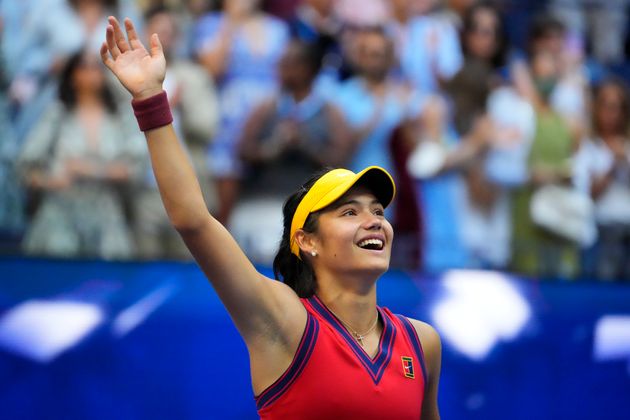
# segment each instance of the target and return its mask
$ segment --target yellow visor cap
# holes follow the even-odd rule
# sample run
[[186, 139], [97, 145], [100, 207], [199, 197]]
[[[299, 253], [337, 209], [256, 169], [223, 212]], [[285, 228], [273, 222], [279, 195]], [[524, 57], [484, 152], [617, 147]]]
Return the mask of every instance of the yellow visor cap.
[[304, 226], [309, 214], [325, 208], [333, 203], [359, 182], [367, 187], [376, 197], [383, 207], [387, 207], [391, 202], [395, 194], [395, 184], [390, 174], [383, 168], [371, 165], [358, 173], [345, 169], [335, 169], [328, 172], [318, 179], [313, 185], [301, 201], [298, 206], [292, 220], [290, 235], [292, 253], [300, 258], [299, 247], [295, 238], [295, 233]]

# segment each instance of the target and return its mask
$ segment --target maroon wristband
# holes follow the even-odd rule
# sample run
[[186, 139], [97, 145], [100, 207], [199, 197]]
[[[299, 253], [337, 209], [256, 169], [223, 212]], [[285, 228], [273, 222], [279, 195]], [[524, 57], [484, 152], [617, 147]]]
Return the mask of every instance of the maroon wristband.
[[166, 92], [162, 90], [162, 92], [148, 98], [140, 100], [132, 99], [132, 105], [140, 130], [145, 131], [161, 127], [170, 124], [173, 120]]

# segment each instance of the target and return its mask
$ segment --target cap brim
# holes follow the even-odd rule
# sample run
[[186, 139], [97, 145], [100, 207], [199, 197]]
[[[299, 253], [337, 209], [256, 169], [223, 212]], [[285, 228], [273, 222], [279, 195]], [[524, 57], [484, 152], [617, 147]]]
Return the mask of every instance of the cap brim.
[[324, 209], [335, 202], [353, 187], [357, 185], [362, 185], [369, 189], [385, 209], [391, 203], [395, 195], [396, 190], [394, 181], [387, 171], [380, 167], [376, 166], [370, 166], [358, 173], [353, 177], [349, 177], [345, 182], [341, 183], [321, 198], [315, 206], [310, 210], [312, 212]]

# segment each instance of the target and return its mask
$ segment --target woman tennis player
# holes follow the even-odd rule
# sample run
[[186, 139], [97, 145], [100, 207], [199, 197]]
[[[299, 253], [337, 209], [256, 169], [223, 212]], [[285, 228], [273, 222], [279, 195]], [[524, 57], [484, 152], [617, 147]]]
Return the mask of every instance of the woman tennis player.
[[388, 269], [394, 231], [382, 212], [394, 196], [395, 186], [388, 173], [377, 167], [370, 167], [356, 174], [344, 169], [332, 170], [312, 179], [288, 199], [284, 207], [284, 231], [279, 251], [274, 262], [274, 274], [284, 282], [272, 280], [258, 273], [230, 235], [207, 211], [195, 174], [174, 132], [167, 98], [161, 87], [165, 72], [165, 60], [157, 34], [151, 37], [149, 52], [140, 42], [130, 20], [125, 20], [126, 37], [117, 20], [111, 16], [100, 54], [104, 63], [133, 95], [133, 107], [140, 127], [145, 133], [155, 175], [169, 217], [222, 300], [247, 345], [250, 357], [252, 383], [259, 415], [263, 418], [285, 419], [439, 419], [437, 396], [441, 357], [439, 334], [427, 324], [394, 314], [376, 305], [376, 281]]

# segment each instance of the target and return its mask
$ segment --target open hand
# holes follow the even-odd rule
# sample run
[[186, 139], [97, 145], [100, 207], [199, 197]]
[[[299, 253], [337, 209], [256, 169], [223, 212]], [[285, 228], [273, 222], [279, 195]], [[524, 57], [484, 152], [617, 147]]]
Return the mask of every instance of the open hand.
[[139, 40], [132, 22], [128, 18], [124, 20], [127, 36], [126, 38], [117, 19], [110, 15], [106, 35], [106, 41], [102, 44], [100, 52], [103, 63], [110, 69], [135, 99], [144, 99], [161, 92], [166, 69], [166, 63], [162, 47], [157, 34], [153, 34], [150, 39], [150, 48], [148, 52]]

